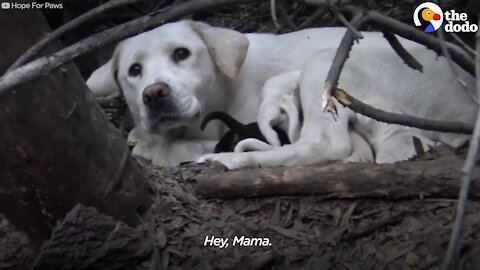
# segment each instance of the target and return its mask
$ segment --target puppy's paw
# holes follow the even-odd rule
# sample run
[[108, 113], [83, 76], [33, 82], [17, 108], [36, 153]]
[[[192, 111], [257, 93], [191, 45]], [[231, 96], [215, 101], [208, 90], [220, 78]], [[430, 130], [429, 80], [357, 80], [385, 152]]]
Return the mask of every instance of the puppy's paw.
[[211, 162], [215, 163], [216, 162], [222, 164], [227, 168], [231, 170], [239, 169], [249, 167], [248, 158], [249, 153], [221, 153], [217, 154], [206, 154], [196, 161], [200, 163], [206, 162], [207, 163]]

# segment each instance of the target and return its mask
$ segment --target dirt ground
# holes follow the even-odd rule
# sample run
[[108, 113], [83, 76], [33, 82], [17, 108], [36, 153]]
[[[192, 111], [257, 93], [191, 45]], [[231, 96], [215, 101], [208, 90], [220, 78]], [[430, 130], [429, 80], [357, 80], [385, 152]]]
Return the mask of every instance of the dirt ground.
[[[326, 199], [318, 196], [261, 198], [224, 200], [207, 200], [197, 197], [194, 192], [196, 175], [218, 173], [218, 167], [195, 164], [190, 164], [174, 168], [162, 169], [148, 168], [156, 198], [151, 210], [143, 219], [142, 227], [151, 229], [148, 240], [153, 242], [153, 253], [135, 269], [439, 269], [448, 241], [457, 200], [437, 198], [416, 198], [405, 200], [371, 199]], [[0, 269], [20, 269], [32, 262], [37, 253], [29, 244], [24, 235], [13, 230], [6, 220], [2, 220], [0, 230]], [[480, 265], [480, 227], [480, 202], [471, 200], [467, 209], [462, 256], [463, 269], [479, 269]], [[264, 247], [232, 246], [234, 236], [269, 238], [271, 245]], [[229, 247], [223, 248], [204, 246], [205, 237], [229, 238]]]
[[[171, 269], [386, 269], [438, 269], [448, 242], [456, 201], [448, 199], [415, 199], [396, 201], [373, 199], [356, 199], [326, 200], [316, 197], [292, 197], [226, 200], [214, 200], [206, 201], [195, 197], [190, 193], [197, 173], [205, 173], [205, 167], [191, 165], [183, 167], [155, 172], [163, 179], [169, 183], [167, 191], [164, 185], [157, 182], [159, 194], [173, 206], [167, 211], [175, 213], [163, 216], [157, 213], [158, 222], [162, 223], [169, 240], [168, 245], [161, 253], [165, 265], [179, 266]], [[464, 269], [478, 269], [480, 262], [476, 257], [479, 253], [479, 202], [471, 202], [467, 211], [464, 250]], [[205, 236], [232, 237], [236, 236], [270, 237], [272, 247], [231, 247], [223, 249], [202, 247]]]

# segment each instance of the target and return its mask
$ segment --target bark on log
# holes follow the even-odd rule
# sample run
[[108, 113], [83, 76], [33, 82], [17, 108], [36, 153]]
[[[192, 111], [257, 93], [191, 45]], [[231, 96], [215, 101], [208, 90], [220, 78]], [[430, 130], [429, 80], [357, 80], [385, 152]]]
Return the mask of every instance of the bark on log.
[[[457, 198], [460, 185], [461, 169], [464, 161], [454, 154], [436, 159], [416, 161], [407, 161], [394, 164], [377, 164], [365, 163], [343, 164], [333, 164], [322, 166], [309, 166], [285, 168], [268, 168], [226, 172], [211, 176], [204, 175], [197, 177], [198, 184], [195, 192], [201, 196], [209, 198], [228, 198], [297, 195], [318, 195], [326, 198], [333, 197], [349, 198], [358, 197], [397, 199], [401, 198], [426, 197]], [[480, 198], [480, 188], [474, 181], [480, 177], [479, 169], [477, 169], [470, 196]]]
[[103, 269], [107, 270], [122, 269], [137, 269], [142, 263], [149, 258], [153, 248], [153, 241], [150, 239], [146, 239], [147, 236], [121, 222], [116, 221], [114, 218], [98, 213], [94, 208], [77, 205], [71, 212], [67, 214], [66, 218], [54, 228], [51, 239], [45, 242], [32, 268], [34, 270], [67, 269], [94, 269], [99, 270]]
[[[132, 224], [138, 223], [137, 210], [148, 207], [150, 203], [150, 196], [145, 176], [130, 155], [126, 143], [116, 129], [110, 124], [90, 93], [74, 64], [68, 64], [34, 82], [25, 82], [0, 98], [0, 211], [19, 229], [25, 232], [37, 245], [48, 237], [57, 220], [62, 219], [71, 208], [78, 203], [96, 207], [101, 211]], [[0, 17], [0, 34], [3, 38], [0, 53], [0, 73], [4, 73], [16, 58], [50, 30], [41, 13], [37, 10], [3, 11]], [[46, 53], [59, 48], [50, 47]]]

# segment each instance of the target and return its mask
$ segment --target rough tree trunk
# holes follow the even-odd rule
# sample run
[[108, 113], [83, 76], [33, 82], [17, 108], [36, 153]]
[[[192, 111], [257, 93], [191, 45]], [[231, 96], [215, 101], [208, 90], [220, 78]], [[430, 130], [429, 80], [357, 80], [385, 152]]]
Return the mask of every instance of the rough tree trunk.
[[[136, 212], [149, 206], [150, 198], [145, 176], [130, 155], [125, 142], [109, 122], [86, 88], [84, 81], [74, 65], [69, 64], [34, 82], [27, 82], [0, 97], [0, 211], [18, 228], [24, 231], [37, 245], [49, 237], [52, 227], [77, 203], [95, 207], [102, 212], [123, 220], [132, 225], [138, 221]], [[37, 40], [50, 31], [44, 17], [38, 10], [10, 11], [0, 11], [0, 35], [2, 39], [2, 50], [0, 50], [0, 74], [4, 73], [11, 63], [23, 52]]]

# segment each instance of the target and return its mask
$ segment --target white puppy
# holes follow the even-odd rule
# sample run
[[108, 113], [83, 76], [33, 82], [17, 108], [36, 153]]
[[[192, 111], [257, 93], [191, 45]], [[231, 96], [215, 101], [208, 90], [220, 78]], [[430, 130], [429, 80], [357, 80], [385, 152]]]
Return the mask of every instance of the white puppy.
[[300, 104], [298, 94], [300, 71], [295, 71], [275, 76], [267, 80], [262, 90], [262, 100], [259, 109], [257, 120], [260, 130], [269, 144], [275, 147], [281, 146], [278, 135], [272, 127], [278, 125], [286, 131], [290, 141], [292, 143], [298, 140], [299, 134], [301, 129], [300, 116]]
[[[268, 151], [256, 152], [215, 154], [202, 157], [199, 161], [210, 159], [218, 161], [230, 168], [308, 165], [338, 160], [346, 160], [354, 152], [356, 147], [351, 135], [351, 130], [360, 133], [372, 148], [377, 163], [389, 163], [407, 159], [415, 154], [412, 136], [416, 136], [422, 139], [424, 143], [441, 142], [456, 147], [468, 140], [469, 136], [447, 133], [431, 132], [378, 122], [372, 119], [358, 114], [337, 104], [339, 109], [337, 122], [327, 113], [322, 111], [321, 102], [322, 88], [337, 48], [333, 48], [319, 53], [305, 68], [300, 79], [300, 99], [304, 115], [304, 120], [299, 140], [291, 145], [287, 145]], [[354, 46], [339, 81], [339, 87], [358, 99], [366, 103], [387, 111], [402, 113], [429, 119], [473, 123], [478, 109], [477, 105], [466, 91], [473, 91], [475, 83], [474, 78], [461, 69], [460, 76], [468, 85], [468, 90], [463, 89], [451, 73], [447, 61], [419, 44], [400, 38], [402, 45], [423, 65], [423, 73], [410, 69], [393, 51], [380, 33], [363, 33], [365, 38]]]
[[300, 111], [301, 109], [298, 94], [300, 71], [293, 71], [275, 76], [267, 80], [262, 90], [261, 99], [261, 103], [258, 111], [257, 122], [260, 130], [268, 143], [252, 138], [245, 139], [239, 142], [235, 147], [234, 152], [244, 152], [248, 150], [260, 151], [269, 150], [275, 147], [282, 146], [277, 133], [272, 127], [276, 126], [287, 132], [289, 142], [294, 142], [298, 139], [301, 128], [300, 117]]
[[261, 97], [261, 90], [267, 79], [280, 74], [301, 69], [316, 53], [336, 47], [345, 32], [343, 28], [310, 29], [283, 35], [261, 34], [244, 34], [231, 30], [190, 21], [182, 21], [165, 25], [120, 42], [111, 60], [92, 74], [87, 83], [94, 94], [106, 96], [118, 92], [120, 87], [137, 125], [129, 139], [138, 141], [133, 151], [134, 155], [139, 155], [151, 160], [154, 164], [164, 166], [173, 166], [185, 161], [194, 161], [206, 153], [211, 153], [222, 132], [218, 123], [213, 123], [202, 133], [199, 119], [211, 111], [225, 111], [241, 122], [248, 123], [256, 121]]
[[[279, 126], [287, 132], [290, 142], [295, 143], [298, 139], [301, 131], [300, 114], [301, 107], [298, 94], [301, 71], [294, 71], [275, 76], [267, 80], [262, 90], [262, 101], [260, 105], [257, 120], [259, 128], [269, 144], [257, 139], [251, 138], [240, 141], [235, 148], [233, 152], [244, 152], [248, 150], [259, 151], [271, 150], [276, 147], [280, 147], [280, 141], [277, 133], [272, 126]], [[373, 152], [366, 140], [355, 131], [351, 129], [349, 132], [350, 138], [354, 146], [351, 155], [344, 160], [346, 162], [374, 162]]]

